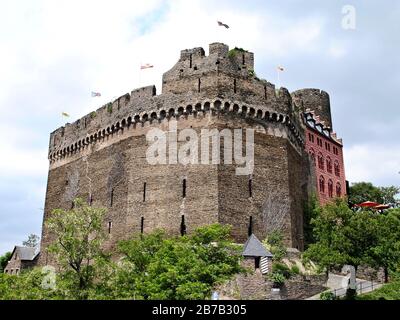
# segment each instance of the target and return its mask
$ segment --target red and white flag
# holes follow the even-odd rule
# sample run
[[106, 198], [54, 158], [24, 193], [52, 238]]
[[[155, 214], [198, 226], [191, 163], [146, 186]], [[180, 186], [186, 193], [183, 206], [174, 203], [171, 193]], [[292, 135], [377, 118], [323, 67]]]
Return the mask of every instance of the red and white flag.
[[100, 97], [101, 95], [101, 93], [97, 92], [93, 92], [92, 90], [91, 95], [93, 97]]
[[148, 64], [141, 65], [140, 69], [142, 70], [145, 69], [153, 68], [154, 66], [150, 64], [146, 63]]

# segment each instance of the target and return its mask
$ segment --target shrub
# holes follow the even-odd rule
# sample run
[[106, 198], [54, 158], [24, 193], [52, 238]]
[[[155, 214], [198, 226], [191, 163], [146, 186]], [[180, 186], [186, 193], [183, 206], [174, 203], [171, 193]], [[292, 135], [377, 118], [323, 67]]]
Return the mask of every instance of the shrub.
[[274, 273], [274, 272], [269, 275], [269, 279], [273, 282], [275, 288], [276, 287], [281, 287], [284, 283], [286, 279], [285, 278], [281, 273]]
[[289, 279], [291, 275], [291, 271], [289, 268], [289, 267], [282, 263], [274, 263], [272, 267], [272, 273], [278, 273], [282, 275], [285, 279]]
[[333, 292], [329, 291], [325, 291], [320, 294], [320, 300], [335, 300], [335, 296]]
[[293, 265], [291, 268], [291, 273], [294, 274], [300, 274], [300, 269], [297, 265]]

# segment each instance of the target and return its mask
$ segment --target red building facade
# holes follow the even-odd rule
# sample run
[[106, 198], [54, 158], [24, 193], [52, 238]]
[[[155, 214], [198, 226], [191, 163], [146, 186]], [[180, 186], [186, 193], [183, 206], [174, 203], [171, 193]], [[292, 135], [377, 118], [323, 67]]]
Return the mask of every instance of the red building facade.
[[319, 116], [314, 115], [316, 114], [308, 108], [304, 114], [304, 118], [306, 139], [305, 147], [311, 158], [314, 164], [315, 168], [317, 186], [316, 187], [318, 197], [321, 204], [325, 204], [336, 197], [341, 197], [346, 195], [346, 182], [343, 155], [343, 147], [342, 140], [336, 137], [336, 133], [332, 132], [331, 128], [325, 124], [325, 122], [320, 120]]

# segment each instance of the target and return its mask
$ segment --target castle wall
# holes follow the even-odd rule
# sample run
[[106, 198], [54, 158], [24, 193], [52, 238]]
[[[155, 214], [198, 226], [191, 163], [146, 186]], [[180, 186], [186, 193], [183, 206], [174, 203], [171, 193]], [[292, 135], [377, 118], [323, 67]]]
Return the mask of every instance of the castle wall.
[[[286, 88], [275, 89], [274, 85], [257, 77], [254, 72], [254, 54], [241, 49], [229, 52], [229, 47], [220, 43], [210, 44], [208, 57], [202, 48], [183, 50], [178, 62], [163, 75], [162, 94], [157, 95], [154, 85], [136, 89], [105, 105], [71, 124], [67, 124], [53, 132], [50, 137], [49, 152], [50, 164], [44, 218], [45, 223], [52, 209], [59, 208], [70, 209], [74, 198], [79, 197], [92, 201], [92, 205], [109, 208], [104, 223], [104, 229], [109, 236], [104, 248], [113, 250], [117, 241], [135, 232], [150, 232], [161, 227], [171, 234], [179, 234], [183, 215], [187, 233], [199, 226], [216, 222], [231, 224], [233, 237], [240, 242], [246, 240], [251, 216], [254, 234], [262, 240], [273, 230], [283, 231], [287, 245], [303, 249], [302, 218], [303, 206], [315, 180], [315, 174], [311, 171], [308, 158], [304, 151], [305, 143], [305, 129], [298, 106], [305, 108], [310, 106], [321, 114], [320, 118], [331, 124], [329, 96], [322, 91], [311, 89], [297, 91], [291, 95]], [[235, 175], [236, 165], [223, 164], [201, 165], [186, 165], [178, 164], [150, 165], [145, 157], [149, 145], [145, 137], [148, 130], [157, 128], [168, 132], [171, 121], [177, 119], [178, 129], [193, 128], [200, 135], [202, 129], [255, 128], [255, 167], [251, 176]], [[41, 264], [49, 262], [49, 257], [44, 252], [52, 238], [43, 224]], [[186, 194], [182, 193], [184, 179], [186, 184]]]

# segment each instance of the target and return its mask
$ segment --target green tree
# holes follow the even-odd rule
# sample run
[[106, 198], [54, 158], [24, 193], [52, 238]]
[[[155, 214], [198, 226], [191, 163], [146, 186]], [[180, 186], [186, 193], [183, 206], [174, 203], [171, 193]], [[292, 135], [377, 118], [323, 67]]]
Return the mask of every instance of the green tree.
[[400, 193], [400, 188], [395, 186], [383, 187], [379, 187], [375, 186], [371, 183], [367, 182], [360, 182], [352, 184], [350, 187], [349, 198], [349, 202], [353, 204], [361, 203], [367, 201], [371, 201], [383, 204], [396, 204], [396, 195]]
[[388, 282], [389, 278], [389, 271], [396, 271], [396, 269], [400, 264], [400, 209], [389, 210], [386, 214], [377, 215], [377, 241], [375, 245], [371, 247], [368, 252], [369, 264], [374, 267], [384, 267], [385, 282]]
[[8, 262], [11, 258], [12, 253], [10, 252], [5, 253], [4, 255], [0, 256], [0, 274], [4, 272], [5, 267], [6, 267]]
[[55, 240], [49, 247], [49, 252], [55, 254], [58, 263], [62, 269], [64, 280], [71, 282], [71, 288], [76, 288], [76, 293], [79, 298], [87, 298], [88, 292], [96, 276], [95, 268], [97, 260], [102, 258], [104, 255], [101, 248], [101, 245], [105, 237], [103, 227], [103, 219], [107, 209], [101, 208], [96, 208], [88, 205], [81, 198], [74, 200], [74, 207], [70, 210], [57, 209], [53, 211], [47, 222], [48, 229], [54, 236]]
[[276, 230], [270, 233], [267, 238], [263, 241], [263, 245], [273, 254], [273, 260], [277, 262], [281, 261], [285, 256], [287, 251], [283, 241], [284, 238], [282, 232]]
[[123, 298], [148, 299], [205, 299], [209, 298], [212, 288], [218, 283], [227, 279], [241, 270], [239, 263], [240, 254], [237, 247], [232, 244], [230, 237], [230, 227], [217, 224], [196, 229], [193, 234], [181, 237], [167, 237], [164, 233], [157, 231], [149, 235], [135, 236], [128, 240], [122, 241], [119, 245], [119, 249], [123, 256], [122, 260], [110, 286], [113, 295]]
[[314, 194], [310, 196], [310, 197], [306, 203], [304, 209], [303, 227], [304, 233], [304, 240], [305, 248], [306, 248], [310, 245], [308, 244], [314, 243], [316, 239], [315, 238], [313, 230], [313, 227], [311, 223], [312, 219], [315, 219], [319, 211], [318, 206], [318, 201], [317, 196]]
[[34, 234], [30, 234], [27, 240], [22, 242], [23, 246], [30, 247], [34, 247], [38, 246], [40, 238], [36, 235]]
[[354, 213], [350, 210], [345, 202], [340, 199], [336, 199], [335, 201], [317, 209], [317, 216], [311, 220], [311, 222], [316, 242], [310, 245], [303, 255], [304, 260], [307, 261], [311, 260], [318, 264], [319, 267], [328, 271], [333, 267], [342, 265], [350, 261], [349, 251], [352, 245], [350, 240], [346, 237], [346, 233], [344, 227], [348, 225], [348, 221]]

